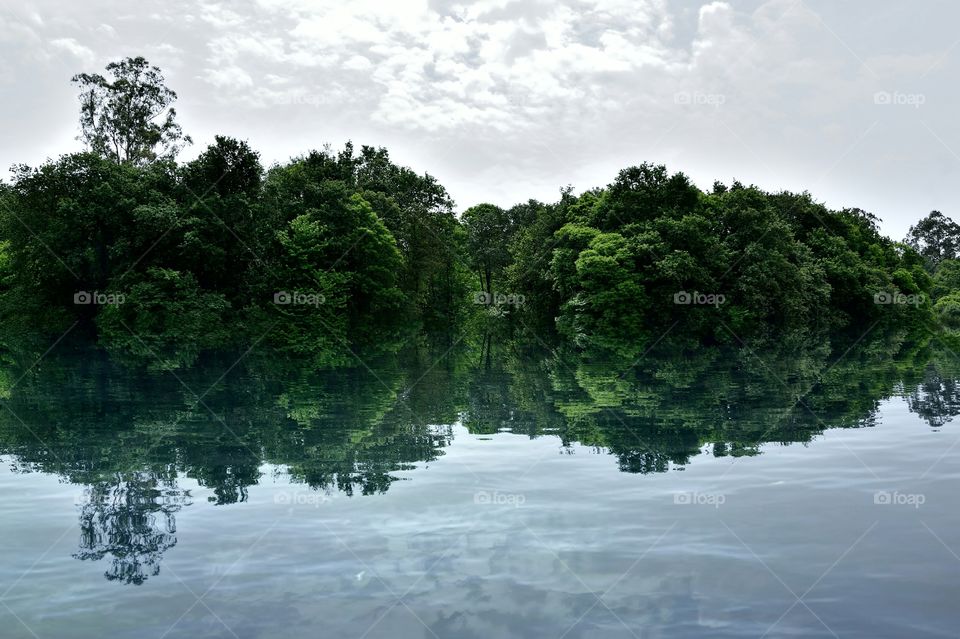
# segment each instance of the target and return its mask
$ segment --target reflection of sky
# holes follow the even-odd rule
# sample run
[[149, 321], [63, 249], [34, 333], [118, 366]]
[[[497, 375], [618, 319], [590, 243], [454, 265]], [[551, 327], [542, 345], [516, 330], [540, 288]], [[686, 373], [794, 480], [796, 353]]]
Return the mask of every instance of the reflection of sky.
[[[209, 594], [180, 620], [168, 637], [231, 637], [210, 610], [241, 637], [359, 636], [371, 626], [368, 637], [430, 637], [422, 621], [439, 637], [558, 637], [576, 622], [568, 637], [630, 637], [625, 624], [640, 637], [759, 636], [809, 587], [809, 594], [783, 617], [771, 635], [831, 636], [810, 610], [840, 636], [947, 636], [954, 628], [958, 562], [941, 543], [960, 549], [955, 483], [960, 461], [948, 455], [921, 479], [955, 437], [949, 426], [935, 433], [899, 400], [883, 401], [877, 428], [829, 431], [807, 446], [766, 444], [762, 455], [741, 459], [698, 456], [683, 471], [646, 475], [620, 473], [610, 455], [577, 445], [564, 450], [556, 437], [529, 438], [507, 433], [474, 437], [456, 425], [454, 442], [439, 459], [401, 473], [385, 494], [360, 498], [311, 492], [268, 465], [246, 502], [218, 507], [206, 501], [210, 491], [185, 478], [177, 483], [192, 494], [192, 504], [176, 513], [178, 545], [168, 550], [159, 574], [137, 588], [104, 581], [102, 562], [80, 562], [70, 557], [76, 546], [77, 488], [48, 475], [0, 472], [1, 518], [0, 583], [10, 584], [43, 555], [3, 601], [42, 636], [159, 636], [209, 588]], [[925, 495], [922, 508], [875, 505], [877, 490]], [[675, 503], [677, 494], [724, 497], [720, 506]], [[12, 637], [29, 636], [12, 618], [2, 621]]]

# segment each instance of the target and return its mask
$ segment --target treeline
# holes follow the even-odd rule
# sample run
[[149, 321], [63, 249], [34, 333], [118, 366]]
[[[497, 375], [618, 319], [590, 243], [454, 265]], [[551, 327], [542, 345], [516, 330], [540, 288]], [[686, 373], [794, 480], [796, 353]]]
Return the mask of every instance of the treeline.
[[313, 152], [265, 172], [256, 153], [243, 142], [218, 136], [215, 143], [188, 164], [162, 158], [142, 165], [113, 161], [93, 153], [69, 154], [35, 169], [20, 167], [5, 194], [3, 225], [3, 309], [7, 318], [43, 322], [58, 331], [76, 321], [94, 327], [102, 339], [137, 349], [183, 344], [213, 348], [260, 337], [292, 352], [314, 352], [389, 339], [416, 323], [433, 329], [457, 318], [467, 294], [451, 250], [459, 230], [448, 194], [434, 179], [394, 165], [382, 149]]
[[81, 136], [90, 150], [60, 157], [35, 168], [15, 166], [11, 184], [0, 184], [0, 316], [5, 324], [59, 332], [78, 324], [106, 343], [139, 353], [171, 348], [218, 348], [259, 342], [298, 354], [328, 353], [356, 346], [390, 346], [416, 330], [457, 332], [466, 325], [531, 334], [542, 340], [553, 333], [577, 345], [634, 350], [665, 335], [697, 342], [725, 342], [775, 336], [864, 330], [876, 324], [926, 326], [936, 317], [960, 328], [960, 265], [954, 260], [960, 229], [933, 215], [913, 229], [910, 243], [897, 243], [879, 234], [876, 217], [859, 209], [830, 210], [807, 194], [771, 193], [735, 182], [702, 192], [682, 174], [647, 164], [622, 170], [611, 185], [576, 195], [567, 187], [555, 203], [531, 201], [506, 209], [484, 203], [456, 215], [453, 200], [435, 178], [395, 164], [384, 149], [366, 146], [314, 151], [267, 169], [246, 142], [220, 136], [194, 160], [178, 164], [175, 154], [189, 141], [176, 122], [175, 94], [144, 58], [129, 58], [107, 66], [110, 78], [82, 73], [73, 79], [81, 90]]
[[917, 324], [929, 319], [931, 279], [922, 256], [911, 246], [894, 242], [879, 233], [875, 216], [859, 209], [831, 210], [813, 200], [809, 194], [771, 193], [735, 182], [729, 187], [717, 182], [709, 193], [699, 190], [682, 173], [670, 174], [663, 166], [643, 165], [622, 170], [612, 185], [575, 196], [566, 190], [557, 204], [530, 202], [505, 211], [487, 205], [466, 211], [462, 220], [477, 249], [470, 254], [501, 288], [520, 294], [526, 303], [516, 311], [521, 321], [540, 328], [555, 327], [562, 336], [579, 344], [603, 343], [617, 347], [625, 337], [645, 342], [670, 332], [700, 340], [721, 341], [760, 336], [865, 329], [874, 323]]

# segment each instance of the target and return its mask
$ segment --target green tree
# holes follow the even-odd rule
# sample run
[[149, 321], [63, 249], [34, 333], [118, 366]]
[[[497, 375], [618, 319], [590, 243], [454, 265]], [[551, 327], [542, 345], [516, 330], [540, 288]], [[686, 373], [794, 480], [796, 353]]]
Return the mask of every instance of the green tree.
[[240, 304], [248, 293], [249, 277], [266, 250], [264, 221], [257, 218], [262, 187], [263, 171], [258, 154], [245, 142], [222, 136], [215, 136], [215, 141], [193, 161], [181, 166], [178, 198], [189, 212], [191, 223], [184, 236], [180, 250], [184, 267], [195, 273], [201, 286], [224, 293], [233, 304]]
[[265, 216], [286, 220], [277, 236], [278, 246], [266, 253], [275, 256], [276, 265], [269, 262], [266, 266], [274, 292], [309, 283], [317, 276], [311, 274], [306, 281], [283, 281], [292, 260], [301, 265], [296, 267], [342, 274], [349, 339], [375, 343], [404, 324], [411, 316], [411, 303], [399, 286], [399, 277], [403, 269], [402, 257], [393, 236], [365, 199], [342, 181], [327, 179], [331, 175], [329, 157], [314, 154], [280, 167], [276, 167], [269, 172], [265, 186], [266, 194], [261, 206], [268, 212]]
[[221, 293], [205, 291], [201, 288], [192, 273], [153, 267], [130, 278], [118, 304], [105, 304], [96, 317], [100, 337], [108, 346], [147, 357], [163, 357], [169, 350], [182, 349], [216, 348], [227, 345], [230, 340], [229, 304]]
[[176, 93], [167, 87], [161, 71], [142, 57], [138, 56], [107, 64], [106, 70], [111, 77], [84, 73], [75, 75], [72, 80], [80, 89], [80, 116], [81, 138], [94, 153], [117, 162], [129, 162], [140, 166], [160, 156], [174, 157], [183, 145], [192, 142], [176, 121], [176, 112], [172, 105], [177, 99]]
[[947, 259], [957, 259], [960, 248], [960, 226], [951, 219], [940, 212], [935, 210], [909, 229], [906, 243], [919, 252], [926, 260], [928, 269], [933, 272], [941, 261]]
[[499, 279], [511, 259], [509, 248], [512, 232], [512, 226], [507, 211], [495, 205], [484, 203], [467, 209], [462, 216], [462, 222], [466, 230], [467, 247], [482, 290], [488, 293], [493, 293], [494, 281]]
[[[458, 224], [453, 212], [453, 202], [445, 188], [430, 174], [420, 174], [392, 162], [386, 149], [363, 146], [357, 158], [352, 157], [352, 146], [348, 143], [356, 188], [370, 204], [394, 237], [404, 260], [399, 285], [413, 305], [426, 328], [447, 330], [461, 315], [467, 287], [462, 257], [463, 249]], [[341, 153], [340, 162], [346, 161]]]
[[13, 273], [12, 303], [22, 316], [45, 319], [57, 317], [91, 321], [99, 308], [94, 305], [74, 305], [73, 296], [79, 292], [105, 291], [114, 284], [114, 274], [132, 259], [126, 250], [130, 246], [129, 235], [135, 228], [135, 213], [139, 207], [171, 205], [171, 201], [164, 192], [164, 180], [154, 168], [143, 169], [127, 164], [120, 165], [90, 153], [67, 155], [36, 169], [24, 166], [16, 169], [9, 206], [1, 211], [3, 236], [9, 243], [9, 257]]
[[952, 259], [945, 259], [940, 261], [933, 278], [933, 285], [931, 293], [936, 300], [956, 291], [960, 291], [960, 261]]

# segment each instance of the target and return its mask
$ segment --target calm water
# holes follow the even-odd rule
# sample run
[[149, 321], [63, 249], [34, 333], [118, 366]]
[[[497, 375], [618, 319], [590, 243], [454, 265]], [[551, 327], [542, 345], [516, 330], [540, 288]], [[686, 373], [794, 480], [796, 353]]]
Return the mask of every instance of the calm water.
[[652, 355], [640, 362], [586, 362], [560, 357], [459, 352], [440, 359], [421, 352], [338, 372], [314, 373], [256, 358], [207, 360], [173, 372], [122, 365], [91, 352], [9, 357], [0, 367], [0, 632], [3, 638], [400, 637], [960, 637], [960, 430], [952, 419], [960, 410], [954, 354], [925, 350], [892, 356], [890, 347], [858, 347], [834, 364], [839, 354], [791, 358], [758, 356], [746, 351]]

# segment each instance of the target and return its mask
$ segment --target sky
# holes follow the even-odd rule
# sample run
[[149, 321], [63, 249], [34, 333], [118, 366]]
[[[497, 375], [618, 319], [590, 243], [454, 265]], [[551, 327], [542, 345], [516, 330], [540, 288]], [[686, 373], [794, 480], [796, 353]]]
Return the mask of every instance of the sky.
[[960, 94], [960, 4], [953, 0], [729, 0], [484, 0], [468, 3], [439, 0], [253, 0], [229, 3], [197, 0], [86, 1], [82, 2], [0, 0], [0, 176], [14, 163], [34, 164], [79, 149], [77, 92], [69, 78], [77, 72], [101, 72], [109, 61], [140, 54], [163, 70], [168, 85], [178, 93], [178, 119], [195, 144], [180, 156], [189, 160], [220, 134], [248, 140], [268, 165], [328, 144], [385, 145], [397, 162], [438, 177], [462, 209], [484, 201], [506, 206], [532, 198], [554, 202], [565, 184], [579, 191], [611, 183], [620, 169], [648, 161], [685, 173], [702, 188], [735, 180], [773, 190], [809, 191], [815, 199], [835, 208], [860, 207], [880, 216], [884, 233], [902, 240], [910, 225], [935, 208], [960, 221], [960, 121], [955, 110]]

